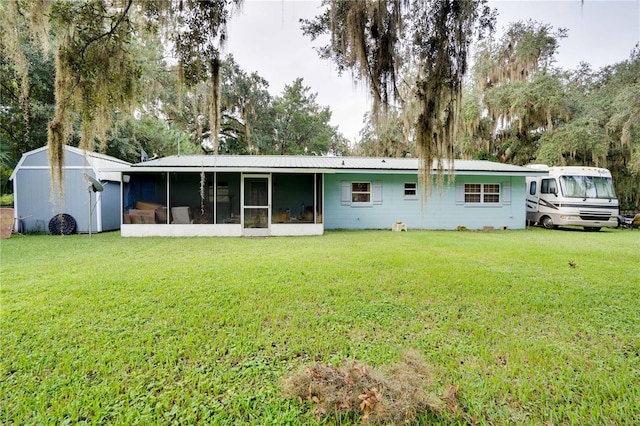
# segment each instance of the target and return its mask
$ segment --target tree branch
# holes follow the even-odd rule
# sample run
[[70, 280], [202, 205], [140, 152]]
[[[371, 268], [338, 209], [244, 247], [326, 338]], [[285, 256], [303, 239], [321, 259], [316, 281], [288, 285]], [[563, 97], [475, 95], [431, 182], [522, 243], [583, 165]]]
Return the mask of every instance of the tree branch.
[[86, 51], [90, 45], [105, 37], [112, 36], [120, 25], [121, 25], [128, 13], [133, 3], [133, 0], [129, 0], [127, 6], [118, 19], [115, 24], [113, 24], [108, 32], [100, 34], [88, 40], [82, 48], [81, 56], [84, 60]]

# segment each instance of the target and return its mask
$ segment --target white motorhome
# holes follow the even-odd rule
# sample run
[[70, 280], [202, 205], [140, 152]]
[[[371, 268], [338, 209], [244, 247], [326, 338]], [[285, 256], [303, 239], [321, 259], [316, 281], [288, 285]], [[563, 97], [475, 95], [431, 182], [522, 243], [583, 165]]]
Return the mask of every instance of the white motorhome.
[[619, 203], [615, 193], [614, 186], [610, 171], [604, 168], [576, 166], [560, 167], [551, 167], [544, 165], [530, 165], [529, 167], [539, 170], [548, 171], [548, 176], [527, 177], [526, 181], [527, 189], [527, 224], [538, 224], [548, 229], [559, 226], [578, 225], [589, 231], [597, 231], [604, 227], [610, 227], [614, 228], [618, 226]]

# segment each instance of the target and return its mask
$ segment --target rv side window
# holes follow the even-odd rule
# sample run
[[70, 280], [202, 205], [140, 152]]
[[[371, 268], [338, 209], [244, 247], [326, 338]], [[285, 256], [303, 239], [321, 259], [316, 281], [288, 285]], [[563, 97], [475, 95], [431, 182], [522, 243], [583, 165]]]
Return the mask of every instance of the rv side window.
[[532, 181], [530, 184], [530, 195], [535, 195], [537, 191], [537, 183], [536, 181]]
[[541, 193], [547, 194], [551, 193], [552, 194], [557, 194], [557, 188], [555, 179], [543, 179], [541, 182]]

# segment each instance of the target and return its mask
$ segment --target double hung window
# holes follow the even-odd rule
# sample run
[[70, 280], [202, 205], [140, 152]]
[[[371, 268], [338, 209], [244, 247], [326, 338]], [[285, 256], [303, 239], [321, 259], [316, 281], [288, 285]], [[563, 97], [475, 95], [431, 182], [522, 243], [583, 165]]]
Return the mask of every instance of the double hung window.
[[351, 182], [351, 199], [352, 203], [371, 203], [371, 182]]
[[464, 200], [465, 204], [500, 204], [500, 184], [496, 184], [466, 183], [464, 186]]

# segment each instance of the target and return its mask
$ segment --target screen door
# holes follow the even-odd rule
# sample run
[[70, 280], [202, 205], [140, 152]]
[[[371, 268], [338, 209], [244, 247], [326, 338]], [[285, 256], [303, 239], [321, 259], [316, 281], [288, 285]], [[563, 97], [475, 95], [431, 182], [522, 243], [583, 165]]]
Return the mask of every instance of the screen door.
[[269, 235], [269, 226], [271, 221], [270, 214], [270, 175], [245, 175], [243, 178], [243, 235], [254, 236], [258, 236]]

